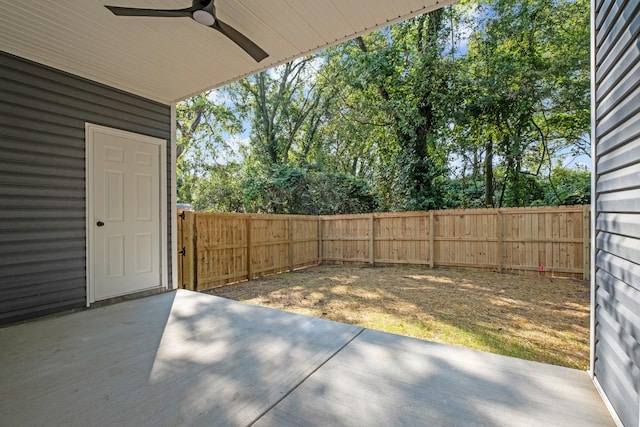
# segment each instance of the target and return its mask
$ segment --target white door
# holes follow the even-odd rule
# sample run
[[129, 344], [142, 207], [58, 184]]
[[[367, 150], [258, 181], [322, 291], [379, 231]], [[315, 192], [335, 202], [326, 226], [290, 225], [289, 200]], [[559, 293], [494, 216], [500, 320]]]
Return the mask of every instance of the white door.
[[89, 167], [91, 194], [87, 203], [92, 203], [91, 216], [88, 220], [89, 232], [90, 257], [89, 261], [91, 278], [90, 302], [162, 286], [161, 257], [161, 151], [162, 146], [144, 136], [97, 127], [88, 127], [87, 143], [92, 157]]

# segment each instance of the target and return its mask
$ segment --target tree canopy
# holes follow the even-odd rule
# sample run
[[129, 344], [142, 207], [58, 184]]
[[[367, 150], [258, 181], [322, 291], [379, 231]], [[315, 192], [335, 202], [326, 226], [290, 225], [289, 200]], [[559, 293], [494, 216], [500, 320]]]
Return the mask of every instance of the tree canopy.
[[587, 0], [466, 0], [335, 46], [315, 54], [273, 68], [220, 89], [189, 99], [177, 107], [179, 200], [205, 210], [314, 214], [352, 213], [379, 210], [417, 210], [468, 207], [495, 207], [589, 203], [590, 172], [584, 165], [568, 163], [571, 158], [589, 156], [590, 99], [589, 64], [589, 4]]

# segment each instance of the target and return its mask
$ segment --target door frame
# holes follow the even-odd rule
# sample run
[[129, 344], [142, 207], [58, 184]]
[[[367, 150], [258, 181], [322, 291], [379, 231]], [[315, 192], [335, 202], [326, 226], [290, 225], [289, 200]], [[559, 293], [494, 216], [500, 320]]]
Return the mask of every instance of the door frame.
[[159, 186], [160, 220], [159, 241], [161, 246], [160, 251], [160, 289], [168, 289], [168, 219], [167, 208], [168, 204], [167, 193], [167, 141], [162, 139], [94, 124], [86, 122], [85, 127], [85, 178], [86, 214], [86, 307], [95, 302], [95, 286], [93, 274], [94, 270], [94, 251], [93, 247], [94, 237], [94, 194], [93, 190], [94, 154], [94, 133], [98, 132], [134, 140], [158, 146], [160, 151], [159, 162]]

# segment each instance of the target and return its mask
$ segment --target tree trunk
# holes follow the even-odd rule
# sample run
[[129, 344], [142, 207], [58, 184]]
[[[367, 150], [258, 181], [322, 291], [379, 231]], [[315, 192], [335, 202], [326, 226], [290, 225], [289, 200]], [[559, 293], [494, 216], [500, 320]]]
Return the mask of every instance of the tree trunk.
[[493, 186], [493, 137], [489, 136], [485, 146], [485, 162], [484, 167], [485, 189], [485, 205], [488, 209], [494, 207], [493, 196], [494, 189]]

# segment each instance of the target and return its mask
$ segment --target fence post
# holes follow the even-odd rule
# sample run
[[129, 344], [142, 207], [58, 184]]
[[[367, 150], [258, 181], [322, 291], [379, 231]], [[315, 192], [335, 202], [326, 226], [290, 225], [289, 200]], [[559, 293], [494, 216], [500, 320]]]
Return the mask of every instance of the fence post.
[[253, 277], [252, 258], [252, 226], [251, 215], [249, 215], [246, 220], [247, 245], [247, 281], [251, 281]]
[[590, 233], [591, 229], [590, 224], [590, 205], [584, 205], [583, 208], [583, 270], [583, 280], [590, 280], [590, 248], [591, 238]]
[[503, 226], [503, 219], [501, 211], [498, 208], [497, 213], [497, 228], [496, 232], [497, 236], [497, 258], [498, 272], [502, 273], [503, 269], [503, 261], [504, 263], [503, 254], [503, 235], [504, 231]]
[[318, 229], [317, 233], [318, 237], [318, 263], [322, 263], [323, 253], [323, 247], [322, 236], [323, 232], [322, 217], [318, 216], [317, 225], [318, 223]]
[[181, 288], [186, 289], [193, 290], [197, 289], [197, 231], [195, 225], [195, 218], [196, 214], [192, 211], [183, 211], [184, 216], [182, 220], [182, 247], [184, 251], [183, 253], [182, 272], [182, 279]]
[[374, 230], [375, 226], [374, 222], [375, 222], [374, 214], [372, 213], [371, 212], [370, 219], [370, 240], [369, 244], [370, 258], [369, 265], [374, 266], [375, 264], [375, 241]]
[[435, 230], [434, 215], [433, 211], [429, 211], [429, 267], [434, 269], [435, 263], [435, 247], [434, 243], [435, 239]]
[[293, 222], [291, 217], [289, 217], [288, 220], [288, 249], [289, 267], [289, 271], [292, 272], [294, 268], [294, 264], [293, 255], [294, 255], [293, 248]]
[[178, 208], [177, 213], [176, 229], [177, 237], [177, 247], [173, 249], [178, 252], [178, 263], [174, 268], [178, 268], [177, 283], [173, 283], [173, 289], [180, 289], [184, 283], [183, 278], [185, 252], [184, 246], [184, 241], [183, 232], [184, 224], [183, 224], [185, 216], [184, 211]]

